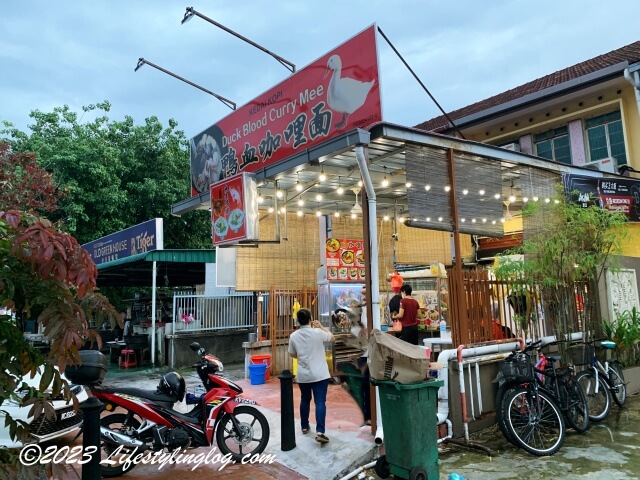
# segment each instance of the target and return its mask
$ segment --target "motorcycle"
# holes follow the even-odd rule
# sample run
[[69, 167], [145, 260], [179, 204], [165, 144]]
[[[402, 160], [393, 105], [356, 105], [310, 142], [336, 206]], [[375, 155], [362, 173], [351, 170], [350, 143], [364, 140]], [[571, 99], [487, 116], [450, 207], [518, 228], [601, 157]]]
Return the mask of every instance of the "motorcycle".
[[257, 402], [240, 396], [243, 392], [241, 387], [220, 374], [223, 370], [223, 363], [195, 342], [189, 346], [201, 358], [194, 366], [205, 388], [205, 393], [200, 396], [187, 394], [187, 404], [194, 404], [193, 408], [186, 413], [180, 413], [173, 409], [175, 403], [183, 400], [185, 393], [185, 381], [178, 372], [169, 372], [163, 376], [156, 390], [89, 385], [93, 395], [105, 404], [107, 411], [112, 412], [119, 406], [126, 413], [113, 413], [101, 418], [101, 472], [103, 477], [115, 477], [124, 474], [136, 465], [131, 460], [139, 454], [156, 454], [194, 447], [214, 446], [214, 440], [222, 454], [237, 462], [263, 452], [268, 443], [270, 431], [267, 419], [255, 406]]

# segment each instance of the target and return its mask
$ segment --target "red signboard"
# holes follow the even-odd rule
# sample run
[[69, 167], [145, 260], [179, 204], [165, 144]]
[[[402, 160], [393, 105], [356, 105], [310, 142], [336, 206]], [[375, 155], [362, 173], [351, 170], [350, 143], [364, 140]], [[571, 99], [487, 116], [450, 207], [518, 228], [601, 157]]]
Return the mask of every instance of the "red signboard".
[[365, 128], [382, 120], [378, 70], [375, 25], [365, 30], [263, 94], [235, 111], [198, 135], [191, 139], [191, 172], [192, 196], [208, 191], [211, 184], [242, 172], [254, 172], [354, 128]]
[[231, 243], [236, 243], [243, 240], [257, 240], [257, 233], [258, 217], [254, 192], [255, 182], [246, 175], [238, 175], [210, 185], [211, 201], [212, 237], [214, 245], [221, 245]]
[[363, 280], [365, 276], [364, 259], [364, 244], [363, 240], [329, 238], [326, 242], [326, 256], [327, 278], [330, 281], [359, 281]]

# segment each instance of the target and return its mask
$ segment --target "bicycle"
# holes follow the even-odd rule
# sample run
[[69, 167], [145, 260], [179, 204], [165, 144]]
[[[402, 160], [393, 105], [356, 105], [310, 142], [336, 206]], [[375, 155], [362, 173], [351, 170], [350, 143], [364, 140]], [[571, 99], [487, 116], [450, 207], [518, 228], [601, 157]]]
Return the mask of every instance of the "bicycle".
[[[616, 360], [609, 361], [605, 359], [604, 365], [599, 361], [595, 353], [596, 341], [584, 342], [584, 363], [589, 367], [577, 374], [576, 379], [586, 395], [589, 408], [589, 419], [595, 421], [601, 421], [609, 414], [611, 406], [611, 398], [619, 407], [623, 407], [626, 401], [626, 384], [620, 363]], [[600, 347], [612, 351], [616, 345], [613, 341], [600, 341]]]
[[508, 440], [515, 445], [535, 455], [542, 456], [554, 454], [562, 446], [565, 435], [565, 425], [561, 409], [552, 395], [544, 388], [539, 385], [531, 359], [530, 352], [538, 347], [542, 342], [538, 341], [529, 345], [522, 351], [515, 351], [501, 363], [499, 368], [501, 380], [496, 401], [496, 414], [499, 425]]

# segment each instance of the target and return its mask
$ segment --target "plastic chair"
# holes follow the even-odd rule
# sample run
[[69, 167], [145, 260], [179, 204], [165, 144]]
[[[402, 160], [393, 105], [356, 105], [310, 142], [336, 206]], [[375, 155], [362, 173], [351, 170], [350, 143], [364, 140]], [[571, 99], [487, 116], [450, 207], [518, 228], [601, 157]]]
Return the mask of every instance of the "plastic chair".
[[123, 349], [121, 353], [119, 364], [119, 368], [126, 368], [133, 367], [137, 366], [137, 362], [136, 358], [135, 351], [130, 349]]

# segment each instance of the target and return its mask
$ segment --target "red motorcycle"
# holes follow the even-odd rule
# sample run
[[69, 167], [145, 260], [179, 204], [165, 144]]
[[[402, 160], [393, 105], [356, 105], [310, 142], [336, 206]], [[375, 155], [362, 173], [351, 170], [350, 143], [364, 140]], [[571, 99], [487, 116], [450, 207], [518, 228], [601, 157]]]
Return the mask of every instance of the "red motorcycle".
[[[106, 359], [102, 358], [93, 361], [84, 357], [81, 367], [67, 369], [67, 376], [71, 381], [88, 383], [93, 395], [105, 404], [107, 411], [112, 412], [119, 406], [126, 413], [113, 413], [101, 418], [101, 472], [103, 477], [121, 476], [137, 464], [129, 460], [140, 453], [151, 454], [193, 447], [213, 446], [215, 441], [221, 453], [237, 462], [263, 452], [268, 443], [270, 431], [268, 422], [264, 415], [254, 407], [258, 402], [240, 397], [243, 388], [219, 374], [223, 369], [223, 364], [216, 356], [207, 353], [196, 341], [189, 347], [200, 356], [200, 361], [194, 366], [207, 392], [201, 396], [187, 395], [187, 402], [195, 405], [188, 413], [179, 413], [173, 409], [174, 403], [183, 400], [186, 388], [184, 379], [178, 372], [169, 372], [162, 377], [156, 390], [100, 386], [101, 378], [88, 381], [86, 372], [98, 363], [106, 370]], [[90, 351], [94, 355], [100, 352]]]

